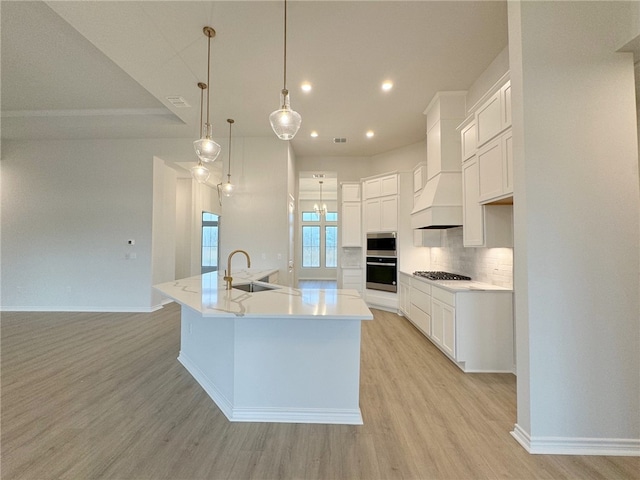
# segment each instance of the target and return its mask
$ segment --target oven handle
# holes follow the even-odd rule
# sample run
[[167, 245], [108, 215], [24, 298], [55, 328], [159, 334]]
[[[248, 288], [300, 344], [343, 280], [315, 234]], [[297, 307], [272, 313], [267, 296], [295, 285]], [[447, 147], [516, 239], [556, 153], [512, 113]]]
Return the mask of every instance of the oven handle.
[[366, 265], [377, 266], [384, 266], [395, 267], [396, 265], [396, 263], [382, 263], [370, 262], [366, 262]]

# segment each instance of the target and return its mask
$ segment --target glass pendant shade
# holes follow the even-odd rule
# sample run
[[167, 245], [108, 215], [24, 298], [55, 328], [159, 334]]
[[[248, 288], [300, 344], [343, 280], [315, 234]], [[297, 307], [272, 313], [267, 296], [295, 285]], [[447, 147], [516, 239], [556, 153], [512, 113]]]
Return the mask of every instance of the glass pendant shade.
[[200, 163], [191, 169], [191, 174], [194, 179], [199, 183], [205, 183], [208, 179], [210, 177], [210, 173], [208, 169]]
[[234, 193], [235, 187], [233, 184], [232, 185], [229, 178], [228, 181], [222, 185], [221, 189], [224, 196], [226, 197], [230, 197]]
[[211, 124], [206, 124], [201, 138], [193, 142], [195, 151], [199, 158], [204, 162], [214, 162], [218, 157], [221, 151], [221, 146], [211, 139], [212, 128]]
[[289, 102], [289, 96], [287, 91], [284, 89], [281, 95], [282, 99], [282, 108], [275, 111], [270, 114], [269, 118], [271, 126], [276, 135], [282, 140], [292, 140], [300, 128], [302, 120], [300, 114], [291, 109]]

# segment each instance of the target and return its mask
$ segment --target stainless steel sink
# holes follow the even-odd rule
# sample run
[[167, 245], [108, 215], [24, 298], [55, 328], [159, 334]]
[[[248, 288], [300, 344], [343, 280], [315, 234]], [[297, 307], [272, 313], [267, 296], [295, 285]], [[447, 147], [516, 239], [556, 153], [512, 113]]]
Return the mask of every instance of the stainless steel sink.
[[232, 288], [241, 290], [252, 293], [277, 289], [279, 287], [276, 287], [252, 282], [250, 283], [233, 285]]

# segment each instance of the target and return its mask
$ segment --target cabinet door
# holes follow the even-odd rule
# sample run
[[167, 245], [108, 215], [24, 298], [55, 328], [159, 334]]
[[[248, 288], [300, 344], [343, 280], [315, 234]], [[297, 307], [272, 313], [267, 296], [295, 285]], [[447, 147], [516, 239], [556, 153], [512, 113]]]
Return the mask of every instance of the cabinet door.
[[477, 135], [477, 145], [481, 146], [495, 136], [501, 131], [502, 121], [502, 116], [500, 91], [498, 91], [484, 104], [476, 111]]
[[355, 289], [362, 293], [362, 270], [358, 268], [359, 269], [342, 269], [342, 288], [347, 289]]
[[479, 171], [477, 158], [473, 158], [463, 164], [462, 169], [463, 191], [463, 244], [466, 247], [481, 246], [484, 244], [484, 230], [483, 207], [479, 202]]
[[503, 159], [502, 146], [502, 138], [497, 138], [480, 149], [477, 154], [479, 179], [479, 201], [482, 202], [488, 201], [503, 194], [503, 181], [502, 176], [503, 170], [502, 163]]
[[456, 334], [455, 329], [455, 312], [454, 308], [446, 304], [441, 304], [442, 310], [442, 322], [443, 326], [442, 337], [442, 347], [451, 357], [456, 358], [456, 343], [455, 338]]
[[372, 199], [366, 201], [364, 210], [366, 230], [368, 232], [377, 232], [381, 231], [381, 226], [380, 222], [381, 214], [380, 199]]
[[476, 153], [477, 136], [476, 127], [476, 123], [474, 119], [465, 127], [461, 131], [462, 160], [464, 161], [471, 157]]
[[351, 203], [343, 203], [342, 208], [342, 247], [362, 247], [361, 219], [361, 207], [359, 202], [353, 202]]
[[356, 183], [351, 184], [342, 184], [342, 202], [360, 202], [360, 185]]
[[443, 334], [444, 304], [436, 299], [432, 299], [431, 310], [431, 338], [440, 346], [442, 346], [443, 338]]
[[380, 181], [380, 196], [397, 195], [398, 191], [398, 177], [395, 173], [381, 178]]
[[502, 138], [503, 144], [503, 194], [513, 194], [513, 160], [512, 133], [510, 129]]
[[398, 222], [397, 221], [398, 212], [397, 211], [398, 207], [397, 196], [392, 196], [388, 197], [384, 197], [380, 199], [380, 227], [381, 231], [397, 231]]
[[506, 128], [512, 124], [511, 107], [511, 86], [509, 80], [501, 89], [501, 93], [502, 123], [502, 129]]
[[410, 318], [410, 286], [401, 282], [399, 286], [400, 292], [400, 311], [406, 316]]
[[369, 199], [376, 198], [380, 196], [381, 183], [380, 179], [371, 179], [373, 180], [368, 180], [364, 182], [363, 187], [364, 193], [364, 199]]

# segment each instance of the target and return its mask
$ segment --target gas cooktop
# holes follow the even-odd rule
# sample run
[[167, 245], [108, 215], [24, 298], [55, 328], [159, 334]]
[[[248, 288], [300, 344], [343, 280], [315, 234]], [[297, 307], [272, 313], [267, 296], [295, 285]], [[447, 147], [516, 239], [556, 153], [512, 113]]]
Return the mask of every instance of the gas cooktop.
[[438, 271], [415, 271], [413, 274], [416, 276], [423, 277], [432, 280], [471, 280], [471, 278], [467, 276], [446, 272]]

